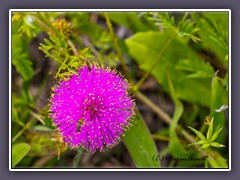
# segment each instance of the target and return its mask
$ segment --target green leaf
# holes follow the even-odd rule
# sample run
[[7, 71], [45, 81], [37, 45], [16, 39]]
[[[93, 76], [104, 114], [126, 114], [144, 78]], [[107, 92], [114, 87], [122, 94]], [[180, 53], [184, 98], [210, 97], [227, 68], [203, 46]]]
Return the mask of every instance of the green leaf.
[[123, 138], [125, 144], [137, 168], [158, 168], [160, 167], [160, 163], [161, 162], [152, 160], [153, 156], [157, 154], [158, 154], [157, 149], [149, 131], [139, 112], [137, 111], [134, 119], [132, 123], [133, 126], [128, 130]]
[[197, 144], [195, 145], [202, 145], [206, 143], [205, 141], [201, 140], [200, 141], [193, 143], [189, 144], [189, 146]]
[[176, 130], [177, 125], [180, 118], [183, 112], [183, 106], [182, 104], [177, 97], [173, 85], [170, 75], [167, 70], [169, 87], [171, 96], [174, 102], [175, 108], [172, 122], [170, 125], [170, 135], [169, 150], [172, 154], [173, 155], [177, 157], [184, 157], [187, 153], [184, 148], [182, 144], [180, 142], [177, 135]]
[[194, 23], [189, 19], [187, 19], [180, 25], [179, 30], [179, 34], [183, 34], [182, 35], [187, 37], [193, 40], [195, 42], [200, 41], [202, 40], [195, 35], [199, 32], [200, 29], [196, 27]]
[[175, 25], [175, 20], [174, 16], [170, 15], [170, 13], [168, 12], [154, 12], [152, 13], [148, 13], [147, 19], [151, 21], [155, 22], [156, 27], [157, 26], [160, 26], [164, 28], [170, 28], [174, 30], [178, 29], [177, 28]]
[[225, 147], [225, 145], [223, 145], [217, 142], [213, 142], [209, 144], [211, 145], [211, 146], [220, 148], [221, 147]]
[[191, 39], [195, 42], [200, 41], [202, 40], [198, 37], [196, 35], [200, 29], [196, 27], [196, 24], [190, 19], [185, 19], [184, 21], [180, 21], [179, 23], [175, 25], [175, 17], [171, 14], [168, 12], [155, 12], [151, 13], [151, 12], [149, 13], [145, 13], [145, 17], [146, 16], [148, 20], [155, 22], [155, 25], [160, 26], [163, 28], [170, 28], [174, 31], [178, 33], [178, 35], [182, 37], [186, 37]]
[[157, 29], [157, 28], [152, 26], [141, 20], [136, 12], [123, 12], [125, 13], [119, 12], [109, 12], [108, 14], [111, 21], [112, 21], [121, 25], [123, 25], [127, 27], [135, 32], [140, 31], [144, 31], [153, 29]]
[[210, 64], [205, 62], [205, 61], [198, 59], [190, 59], [192, 60], [186, 59], [182, 59], [184, 60], [180, 60], [176, 66], [177, 71], [178, 70], [182, 70], [187, 72], [190, 73], [187, 77], [188, 78], [209, 78], [213, 76], [214, 72], [213, 68]]
[[23, 53], [22, 52], [21, 48], [15, 48], [17, 49], [13, 49], [12, 60], [13, 65], [15, 66], [18, 73], [20, 73], [20, 74], [24, 80], [25, 81], [26, 81], [32, 78], [34, 74], [34, 72], [32, 66], [32, 62], [27, 58], [27, 54]]
[[212, 118], [208, 124], [209, 128], [208, 126], [207, 137], [207, 141], [210, 142], [211, 136], [212, 138], [213, 126], [213, 119], [215, 118]]
[[210, 145], [210, 144], [205, 144], [201, 146], [202, 149], [206, 149], [211, 146]]
[[44, 118], [43, 116], [32, 111], [28, 112], [42, 124], [45, 125]]
[[214, 140], [217, 139], [218, 135], [221, 131], [223, 128], [222, 127], [214, 133], [210, 140], [210, 142], [216, 141]]
[[19, 118], [18, 113], [16, 108], [13, 104], [12, 102], [12, 121], [16, 122], [17, 123], [21, 126], [23, 127], [24, 125], [24, 123], [19, 120]]
[[12, 148], [12, 168], [13, 168], [27, 155], [30, 150], [31, 149], [29, 145], [25, 143], [18, 143], [20, 144], [13, 145]]
[[189, 126], [187, 127], [189, 128], [201, 139], [206, 142], [206, 139], [204, 135], [199, 131]]
[[36, 125], [32, 128], [35, 130], [40, 131], [52, 131], [52, 129], [46, 126], [40, 125]]
[[14, 13], [12, 17], [12, 34], [18, 35], [18, 36], [26, 38], [27, 40], [34, 36], [35, 36], [34, 29], [35, 29], [33, 25], [28, 22], [27, 18], [30, 17], [28, 13], [24, 12], [19, 12], [21, 13]]
[[21, 36], [26, 38], [27, 39], [28, 39], [32, 36], [33, 32], [32, 33], [33, 29], [31, 26], [25, 24], [23, 25], [19, 28], [19, 29], [17, 33], [20, 34], [21, 34]]
[[[180, 99], [190, 102], [198, 103], [205, 106], [209, 106], [211, 96], [210, 89], [211, 78], [200, 79], [197, 81], [191, 78], [187, 78], [188, 74], [185, 72], [176, 69], [176, 65], [183, 59], [189, 59], [189, 61], [194, 59], [198, 59], [200, 61], [204, 61], [188, 46], [187, 42], [177, 37], [176, 36], [166, 50], [162, 57], [151, 72], [151, 73], [162, 86], [165, 91], [169, 92], [168, 80], [165, 69], [168, 68], [169, 73], [172, 79], [177, 97]], [[162, 49], [168, 41], [171, 36], [168, 32], [155, 32], [150, 31], [146, 32], [141, 32], [137, 33], [125, 41], [129, 51], [130, 55], [136, 60], [142, 70], [148, 71], [151, 67], [152, 64], [159, 55]]]
[[213, 52], [216, 53], [217, 57], [223, 62], [225, 57], [228, 53], [228, 20], [229, 16], [228, 12], [206, 12], [202, 13], [191, 13], [191, 16], [197, 24], [200, 29], [199, 33], [202, 40], [203, 47], [207, 48], [205, 49], [209, 49]]
[[[212, 78], [211, 95], [212, 93], [211, 97], [210, 116], [213, 117], [214, 117], [214, 126], [213, 130], [215, 133], [216, 129], [217, 128], [222, 127], [224, 132], [225, 132], [226, 126], [226, 117], [224, 111], [220, 112], [216, 112], [216, 110], [224, 104], [228, 104], [228, 92], [224, 87], [220, 78], [216, 76]], [[220, 133], [222, 134], [219, 134], [216, 140], [218, 142], [225, 144], [225, 141], [226, 137], [224, 133]]]

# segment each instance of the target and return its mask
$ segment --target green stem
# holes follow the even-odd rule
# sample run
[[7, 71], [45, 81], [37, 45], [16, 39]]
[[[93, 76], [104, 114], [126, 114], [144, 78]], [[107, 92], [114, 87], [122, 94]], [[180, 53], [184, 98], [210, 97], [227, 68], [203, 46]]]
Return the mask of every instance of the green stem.
[[[207, 168], [209, 167], [207, 158], [205, 161], [205, 163], [204, 167]], [[206, 149], [206, 154], [204, 155], [209, 156], [209, 148]]]
[[169, 141], [169, 137], [159, 135], [155, 134], [152, 135], [153, 139], [163, 141]]
[[32, 121], [30, 121], [16, 134], [12, 139], [12, 143], [16, 140], [23, 134], [25, 130], [29, 129], [29, 128], [31, 125]]
[[38, 114], [30, 110], [29, 113], [30, 114], [40, 122], [41, 124], [45, 125], [45, 124], [44, 120], [40, 117], [39, 112]]
[[73, 167], [76, 168], [77, 168], [80, 162], [82, 155], [83, 148], [82, 150], [81, 146], [77, 153], [75, 157], [74, 158], [73, 163]]
[[131, 80], [130, 75], [126, 65], [124, 59], [123, 55], [120, 49], [118, 44], [118, 40], [113, 30], [112, 24], [107, 13], [108, 12], [104, 12], [104, 14], [108, 28], [110, 32], [114, 45], [114, 47], [115, 47], [117, 51], [118, 57], [120, 60], [123, 67], [124, 73], [129, 81], [131, 85], [132, 83], [133, 85], [132, 78]]

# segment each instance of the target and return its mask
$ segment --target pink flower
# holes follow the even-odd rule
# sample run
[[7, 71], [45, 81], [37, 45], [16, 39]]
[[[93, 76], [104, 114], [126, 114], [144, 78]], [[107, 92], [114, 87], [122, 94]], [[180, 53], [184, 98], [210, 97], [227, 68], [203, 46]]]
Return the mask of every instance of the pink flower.
[[124, 132], [130, 124], [131, 118], [134, 112], [134, 100], [130, 97], [128, 92], [129, 86], [126, 80], [121, 75], [117, 75], [115, 71], [94, 66], [89, 67], [85, 65], [79, 70], [77, 75], [73, 74], [69, 80], [61, 80], [54, 88], [54, 92], [50, 100], [50, 116], [52, 119], [54, 124], [70, 147], [75, 147], [82, 146], [89, 151], [94, 152], [98, 149], [102, 152], [104, 146], [111, 147], [117, 144]]

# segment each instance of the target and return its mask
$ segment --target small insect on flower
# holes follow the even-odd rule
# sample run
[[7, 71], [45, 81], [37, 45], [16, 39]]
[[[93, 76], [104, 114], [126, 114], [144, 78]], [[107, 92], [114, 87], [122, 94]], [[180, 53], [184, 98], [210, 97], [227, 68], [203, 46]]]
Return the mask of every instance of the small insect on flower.
[[76, 131], [79, 132], [80, 132], [80, 129], [83, 123], [84, 119], [85, 118], [80, 118], [77, 123], [77, 127]]
[[127, 81], [119, 74], [107, 68], [99, 67], [95, 65], [87, 64], [77, 71], [79, 73], [71, 75], [69, 79], [62, 79], [54, 86], [50, 101], [50, 105], [49, 114], [54, 124], [59, 131], [65, 142], [72, 148], [82, 146], [93, 153], [97, 150], [102, 151], [104, 147], [111, 147], [115, 145], [120, 141], [121, 137], [130, 125], [134, 111], [135, 104], [134, 99], [130, 96], [128, 91], [130, 87]]

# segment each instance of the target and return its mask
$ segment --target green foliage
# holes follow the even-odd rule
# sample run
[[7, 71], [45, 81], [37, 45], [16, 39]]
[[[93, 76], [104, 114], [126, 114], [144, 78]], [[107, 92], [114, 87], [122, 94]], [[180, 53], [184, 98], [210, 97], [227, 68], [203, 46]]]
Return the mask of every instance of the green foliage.
[[[189, 48], [185, 41], [176, 37], [171, 43], [165, 52], [162, 57], [154, 67], [154, 69], [150, 72], [163, 87], [165, 91], [169, 92], [168, 82], [165, 69], [167, 68], [172, 79], [177, 97], [192, 103], [198, 103], [205, 106], [209, 106], [210, 102], [209, 100], [211, 96], [210, 91], [210, 87], [211, 79], [202, 78], [197, 81], [192, 78], [188, 78], [189, 74], [186, 73], [177, 69], [180, 65], [184, 63], [184, 59], [188, 59], [189, 66], [188, 70], [196, 67], [194, 62], [199, 62], [204, 61], [193, 50]], [[137, 33], [128, 39], [126, 41], [130, 54], [139, 65], [142, 70], [149, 71], [151, 67], [152, 62], [158, 57], [159, 53], [166, 43], [170, 37], [170, 34], [166, 32], [153, 32], [149, 31], [147, 32]], [[206, 68], [205, 65], [200, 65], [205, 68], [200, 67], [203, 72], [197, 73], [198, 77], [205, 77], [205, 74], [209, 74], [209, 68]], [[203, 62], [198, 64], [204, 64]], [[207, 72], [204, 71], [207, 69]]]
[[32, 149], [30, 153], [28, 154], [31, 156], [52, 156], [56, 155], [60, 156], [60, 153], [66, 150], [66, 145], [56, 132], [55, 132], [48, 128], [46, 130], [46, 126], [43, 130], [44, 125], [43, 127], [39, 126], [36, 127], [32, 129], [29, 129], [26, 133], [26, 140], [31, 147]]
[[209, 167], [208, 166], [208, 162], [214, 168], [227, 168], [228, 166], [225, 159], [217, 152], [211, 150], [212, 147], [219, 148], [225, 147], [225, 145], [223, 145], [215, 141], [219, 135], [223, 128], [222, 127], [217, 130], [213, 133], [214, 118], [210, 119], [208, 116], [205, 123], [208, 125], [208, 130], [206, 136], [205, 136], [199, 131], [189, 126], [188, 126], [200, 139], [199, 141], [189, 144], [189, 146], [192, 145], [198, 145], [204, 150], [206, 155], [209, 156], [205, 162], [205, 168]]
[[184, 108], [182, 104], [177, 97], [175, 92], [171, 78], [168, 72], [166, 72], [168, 75], [168, 81], [170, 92], [170, 94], [173, 100], [175, 107], [174, 114], [172, 119], [172, 123], [170, 125], [170, 135], [169, 150], [172, 154], [178, 157], [182, 157], [187, 154], [183, 146], [180, 142], [177, 135], [176, 131], [177, 125], [184, 110]]
[[201, 145], [201, 148], [205, 150], [206, 149], [207, 149], [212, 146], [215, 147], [225, 147], [225, 146], [217, 142], [215, 142], [216, 139], [223, 128], [222, 127], [215, 132], [213, 134], [213, 122], [214, 118], [213, 118], [209, 121], [207, 117], [207, 122], [206, 122], [208, 126], [208, 128], [207, 135], [205, 136], [199, 131], [189, 126], [189, 128], [201, 139], [198, 142], [190, 144], [191, 145], [195, 144], [200, 145]]
[[16, 166], [28, 153], [30, 150], [31, 149], [29, 145], [25, 143], [18, 143], [20, 144], [16, 144], [12, 146], [12, 168]]
[[24, 46], [24, 43], [30, 39], [34, 35], [33, 28], [34, 30], [33, 25], [30, 24], [27, 19], [30, 17], [28, 13], [14, 13], [12, 17], [12, 63], [16, 68], [17, 72], [21, 75], [24, 81], [30, 80], [33, 76], [34, 75], [33, 64], [29, 59], [27, 50]]
[[201, 30], [199, 34], [202, 40], [202, 45], [207, 48], [214, 52], [217, 55], [221, 62], [225, 62], [225, 58], [228, 53], [228, 13], [224, 12], [220, 13], [213, 13], [207, 12], [209, 13], [191, 13], [191, 16], [198, 25], [198, 26]]
[[211, 78], [213, 76], [214, 72], [213, 68], [210, 64], [203, 61], [204, 60], [194, 59], [190, 59], [192, 60], [186, 59], [182, 59], [184, 60], [180, 60], [176, 66], [176, 69], [179, 70], [185, 71], [189, 73], [189, 75], [185, 78]]
[[134, 31], [134, 32], [143, 31], [151, 30], [156, 29], [150, 24], [152, 23], [145, 22], [141, 19], [139, 17], [137, 12], [128, 12], [124, 13], [118, 12], [111, 12], [109, 13], [108, 13], [110, 18], [112, 21], [121, 25], [123, 25], [128, 28]]
[[34, 30], [34, 26], [32, 25], [30, 21], [31, 17], [29, 14], [30, 13], [14, 13], [12, 17], [12, 34], [16, 34], [24, 38], [29, 39], [33, 36], [35, 36]]
[[196, 27], [196, 25], [191, 19], [187, 19], [184, 17], [188, 14], [185, 14], [183, 19], [177, 24], [175, 19], [173, 15], [168, 12], [154, 12], [149, 13], [144, 13], [148, 20], [153, 21], [154, 21], [156, 26], [160, 26], [161, 28], [168, 29], [168, 28], [171, 29], [179, 35], [179, 36], [188, 38], [195, 42], [201, 41], [201, 40], [197, 35], [200, 29]]
[[123, 138], [124, 142], [130, 153], [136, 167], [143, 168], [149, 167], [154, 168], [159, 168], [160, 166], [159, 161], [153, 161], [152, 158], [154, 155], [158, 154], [157, 151], [156, 147], [149, 131], [139, 112], [137, 111], [136, 115], [133, 121], [132, 125]]
[[156, 20], [155, 25], [160, 26], [164, 28], [173, 28], [171, 29], [175, 30], [175, 20], [174, 16], [172, 16], [167, 12], [163, 12], [165, 13], [156, 13], [156, 16], [158, 16], [154, 18], [150, 18], [150, 20], [155, 20], [155, 22]]
[[[60, 38], [60, 39], [53, 36], [50, 36], [50, 40], [46, 39], [45, 40], [45, 44], [41, 43], [39, 49], [43, 51], [47, 56], [52, 58], [53, 59], [57, 62], [59, 66], [58, 71], [56, 74], [56, 77], [63, 78], [70, 76], [73, 73], [75, 73], [74, 70], [79, 67], [81, 67], [82, 63], [81, 60], [83, 61], [81, 56], [77, 57], [70, 54], [70, 49], [64, 38]], [[85, 49], [79, 54], [81, 55], [85, 53], [87, 49]]]
[[[210, 116], [215, 117], [216, 121], [216, 128], [221, 127], [222, 127], [224, 132], [227, 127], [226, 126], [226, 116], [225, 112], [227, 111], [223, 111], [217, 112], [217, 108], [218, 109], [224, 105], [228, 105], [228, 93], [227, 89], [224, 88], [223, 84], [222, 79], [215, 75], [212, 80], [211, 87], [211, 101], [210, 112]], [[224, 143], [226, 136], [224, 133], [221, 133], [217, 139], [218, 142]]]
[[24, 123], [20, 121], [19, 116], [17, 110], [17, 109], [12, 103], [12, 121], [17, 123], [21, 126], [24, 126]]
[[208, 159], [208, 161], [212, 168], [228, 168], [228, 164], [226, 159], [221, 156], [220, 153], [216, 152], [215, 151], [212, 155], [211, 153], [212, 157], [211, 159]]
[[33, 64], [28, 58], [27, 54], [22, 52], [22, 50], [19, 46], [19, 48], [14, 48], [12, 54], [12, 62], [14, 66], [15, 66], [18, 73], [20, 73], [24, 81], [30, 80], [33, 77], [34, 73], [32, 66]]
[[[118, 63], [119, 65], [119, 60], [116, 55], [113, 48], [113, 42], [110, 34], [108, 30], [91, 21], [90, 17], [93, 16], [98, 15], [93, 13], [94, 14], [89, 15], [85, 13], [70, 13], [69, 16], [72, 20], [73, 28], [80, 31], [85, 37], [83, 38], [81, 42], [77, 42], [81, 45], [85, 42], [89, 45], [89, 52], [90, 52], [96, 56], [101, 64], [103, 64], [107, 66], [116, 67]], [[119, 45], [124, 53], [128, 50], [127, 49], [122, 39], [118, 39]], [[73, 38], [77, 41], [79, 39], [77, 35], [78, 34], [72, 34], [77, 37]], [[95, 50], [98, 49], [99, 51]], [[80, 21], [81, 23], [78, 22]]]

